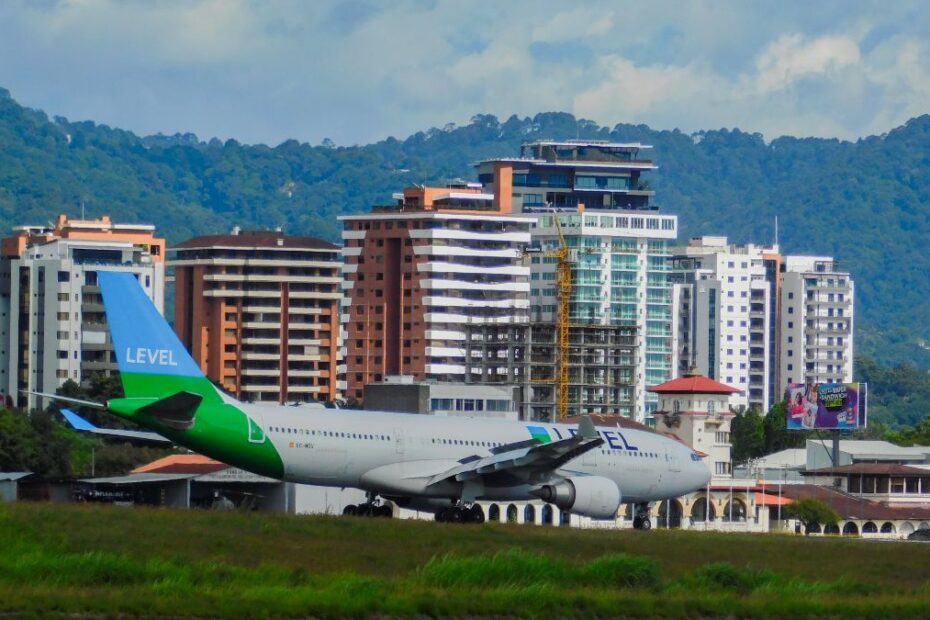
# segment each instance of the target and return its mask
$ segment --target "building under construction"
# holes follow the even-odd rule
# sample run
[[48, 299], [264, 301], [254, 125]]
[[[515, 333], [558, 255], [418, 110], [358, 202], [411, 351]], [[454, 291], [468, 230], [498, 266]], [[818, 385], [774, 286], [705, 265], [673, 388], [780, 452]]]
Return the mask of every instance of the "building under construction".
[[[466, 356], [467, 382], [472, 383], [494, 383], [509, 384], [519, 387], [521, 419], [543, 421], [557, 421], [557, 327], [555, 323], [527, 322], [507, 325], [468, 325], [466, 331]], [[631, 417], [634, 411], [635, 397], [636, 327], [622, 325], [571, 324], [569, 328], [567, 354], [568, 377], [565, 388], [568, 396], [567, 416], [593, 413]]]

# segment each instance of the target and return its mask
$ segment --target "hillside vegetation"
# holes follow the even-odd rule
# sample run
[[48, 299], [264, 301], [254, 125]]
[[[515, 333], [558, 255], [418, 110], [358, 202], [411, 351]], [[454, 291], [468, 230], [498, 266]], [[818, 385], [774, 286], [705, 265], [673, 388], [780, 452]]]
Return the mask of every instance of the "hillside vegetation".
[[474, 178], [472, 164], [482, 158], [517, 154], [520, 143], [531, 139], [576, 137], [641, 142], [655, 146], [651, 154], [661, 168], [647, 177], [656, 194], [656, 205], [681, 217], [681, 240], [695, 234], [723, 234], [735, 241], [772, 242], [777, 214], [782, 248], [789, 253], [832, 254], [856, 279], [858, 348], [883, 363], [910, 361], [930, 369], [930, 286], [930, 255], [925, 246], [930, 233], [930, 116], [918, 117], [884, 135], [852, 142], [824, 139], [783, 137], [766, 144], [761, 135], [732, 130], [708, 131], [693, 135], [624, 124], [609, 128], [562, 113], [544, 113], [531, 118], [476, 116], [468, 126], [433, 129], [400, 140], [392, 138], [366, 146], [307, 145], [292, 140], [273, 147], [198, 139], [194, 134], [140, 137], [130, 132], [88, 122], [73, 122], [19, 106], [7, 91], [0, 89], [0, 231], [18, 223], [44, 223], [61, 211], [79, 215], [82, 202], [88, 215], [110, 214], [118, 220], [153, 222], [172, 244], [197, 234], [227, 229], [235, 224], [245, 227], [284, 227], [287, 232], [338, 239], [337, 214], [361, 211], [390, 200], [390, 193], [408, 184], [440, 182], [455, 177]]

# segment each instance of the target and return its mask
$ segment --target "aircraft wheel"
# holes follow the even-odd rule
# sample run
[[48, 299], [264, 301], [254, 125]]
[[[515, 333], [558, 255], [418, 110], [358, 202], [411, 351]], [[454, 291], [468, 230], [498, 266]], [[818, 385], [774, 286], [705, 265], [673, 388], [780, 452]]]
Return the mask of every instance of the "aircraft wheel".
[[437, 512], [435, 517], [437, 522], [447, 522], [451, 519], [449, 519], [450, 508], [444, 507]]
[[382, 505], [375, 509], [375, 516], [385, 518], [390, 518], [393, 516], [393, 512], [392, 507], [386, 504], [382, 504]]
[[453, 508], [449, 514], [449, 521], [455, 523], [461, 523], [465, 521], [465, 514], [463, 510], [459, 508]]
[[641, 529], [646, 530], [650, 530], [651, 528], [651, 519], [648, 517], [646, 517], [642, 519], [641, 525]]
[[348, 505], [344, 507], [342, 514], [345, 516], [353, 516], [357, 514], [358, 507], [354, 505]]
[[484, 523], [485, 519], [485, 516], [483, 511], [479, 505], [475, 504], [469, 511], [470, 515], [470, 521], [479, 524]]
[[633, 520], [633, 525], [634, 529], [642, 529], [643, 525], [642, 524], [642, 518], [638, 516], [635, 516]]

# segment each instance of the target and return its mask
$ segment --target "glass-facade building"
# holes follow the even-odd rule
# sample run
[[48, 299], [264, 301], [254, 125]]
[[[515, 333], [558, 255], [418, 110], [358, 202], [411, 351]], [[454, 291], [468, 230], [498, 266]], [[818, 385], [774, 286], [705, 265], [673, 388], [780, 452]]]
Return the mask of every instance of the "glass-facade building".
[[[620, 394], [620, 412], [641, 421], [650, 420], [656, 398], [644, 389], [670, 379], [676, 365], [676, 351], [672, 341], [673, 291], [668, 277], [670, 246], [677, 238], [677, 216], [661, 214], [648, 202], [653, 193], [640, 175], [656, 167], [638, 154], [648, 146], [594, 141], [542, 141], [523, 145], [520, 158], [487, 160], [478, 164], [479, 180], [505, 211], [518, 212], [533, 219], [532, 237], [536, 252], [531, 259], [530, 306], [531, 321], [555, 322], [557, 318], [557, 259], [550, 252], [559, 246], [559, 229], [570, 249], [569, 257], [572, 273], [572, 292], [569, 312], [571, 324], [624, 326], [634, 329], [636, 346], [625, 354], [635, 356], [632, 371], [624, 374], [620, 385], [604, 386], [610, 395]], [[587, 397], [569, 387], [569, 400]]]

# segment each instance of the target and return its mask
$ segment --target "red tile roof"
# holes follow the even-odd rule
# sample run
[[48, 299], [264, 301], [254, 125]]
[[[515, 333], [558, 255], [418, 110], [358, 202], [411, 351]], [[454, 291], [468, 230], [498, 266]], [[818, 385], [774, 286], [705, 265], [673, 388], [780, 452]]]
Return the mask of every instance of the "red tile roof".
[[689, 393], [712, 394], [724, 394], [741, 393], [742, 390], [726, 385], [704, 376], [700, 375], [685, 374], [684, 376], [647, 388], [647, 391], [655, 393]]
[[830, 467], [802, 472], [802, 475], [845, 475], [850, 474], [883, 475], [922, 476], [930, 476], [930, 470], [921, 468], [893, 463], [856, 463], [837, 467]]
[[[908, 507], [900, 506], [893, 507], [871, 501], [828, 487], [806, 484], [786, 484], [781, 486], [781, 497], [790, 499], [813, 498], [821, 501], [829, 506], [839, 514], [843, 519], [870, 520], [897, 520], [914, 519], [925, 520], [930, 519], [930, 508], [919, 506]], [[776, 485], [767, 484], [765, 491], [770, 494], [775, 494]]]
[[134, 469], [132, 473], [167, 473], [190, 474], [206, 474], [228, 469], [228, 465], [199, 454], [180, 454], [171, 455]]

